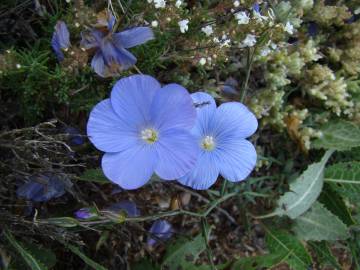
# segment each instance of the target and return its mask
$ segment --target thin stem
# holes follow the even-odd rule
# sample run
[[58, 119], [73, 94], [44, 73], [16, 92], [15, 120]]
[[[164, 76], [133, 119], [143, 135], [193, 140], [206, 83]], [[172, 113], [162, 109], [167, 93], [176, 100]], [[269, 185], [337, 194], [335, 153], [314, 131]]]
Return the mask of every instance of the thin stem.
[[255, 47], [253, 50], [253, 52], [251, 52], [251, 48], [248, 48], [247, 53], [247, 71], [245, 80], [243, 86], [240, 99], [240, 102], [243, 102], [245, 98], [248, 87], [248, 85], [250, 77], [253, 61], [256, 49]]
[[223, 197], [225, 194], [226, 193], [227, 181], [225, 178], [224, 180], [221, 187], [220, 197]]
[[209, 244], [209, 229], [208, 231], [209, 225], [207, 221], [206, 217], [202, 217], [204, 218], [201, 218], [202, 232], [204, 239], [206, 247], [207, 255], [208, 259], [210, 263], [211, 267], [212, 270], [217, 270], [217, 269], [213, 261], [213, 254], [211, 248]]

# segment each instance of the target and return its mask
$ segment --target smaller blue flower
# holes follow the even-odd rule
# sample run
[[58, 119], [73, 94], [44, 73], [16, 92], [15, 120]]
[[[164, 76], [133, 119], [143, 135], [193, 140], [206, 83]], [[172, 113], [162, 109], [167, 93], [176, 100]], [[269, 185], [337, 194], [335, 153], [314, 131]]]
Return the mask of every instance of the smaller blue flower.
[[96, 209], [93, 207], [89, 207], [87, 208], [82, 208], [76, 211], [74, 214], [77, 219], [89, 219], [94, 218], [98, 216], [97, 213]]
[[70, 42], [70, 35], [68, 29], [64, 21], [58, 21], [56, 24], [54, 33], [53, 34], [51, 42], [52, 47], [58, 59], [58, 61], [63, 61], [64, 59], [63, 49], [66, 52], [71, 45]]
[[66, 179], [62, 179], [66, 181], [65, 182], [61, 180], [59, 176], [52, 174], [43, 174], [45, 175], [33, 176], [30, 177], [30, 181], [24, 184], [17, 189], [17, 196], [24, 197], [28, 200], [39, 202], [44, 202], [54, 198], [57, 198], [65, 194], [66, 182], [70, 185], [70, 180]]
[[256, 164], [257, 157], [256, 152], [254, 147], [246, 138], [250, 136], [256, 131], [258, 124], [256, 117], [242, 104], [238, 102], [227, 102], [216, 108], [215, 100], [210, 95], [203, 92], [198, 92], [191, 95], [194, 103], [208, 104], [209, 105], [196, 107], [197, 111], [197, 120], [191, 133], [197, 138], [198, 146], [200, 153], [194, 169], [178, 180], [181, 184], [200, 190], [207, 189], [215, 183], [219, 175], [232, 182], [237, 182], [245, 179], [251, 172]]
[[221, 87], [221, 91], [225, 94], [231, 95], [235, 95], [239, 94], [239, 93], [237, 89], [238, 85], [238, 81], [231, 77], [230, 77], [226, 79], [223, 86]]
[[68, 126], [64, 128], [63, 131], [68, 137], [69, 139], [69, 144], [72, 146], [79, 146], [85, 143], [84, 136], [82, 136], [79, 129], [72, 127]]
[[257, 3], [253, 4], [252, 8], [253, 10], [254, 11], [258, 13], [260, 13], [260, 5], [256, 2]]
[[104, 77], [116, 76], [122, 71], [132, 67], [137, 61], [136, 57], [127, 50], [128, 49], [146, 42], [154, 38], [154, 35], [152, 29], [148, 27], [135, 27], [121, 32], [113, 33], [113, 27], [115, 23], [115, 17], [109, 12], [108, 19], [107, 32], [101, 31], [95, 28], [90, 31], [86, 31], [82, 33], [81, 46], [86, 49], [97, 49], [90, 65], [99, 76]]
[[147, 240], [147, 245], [149, 246], [153, 246], [160, 240], [164, 241], [170, 239], [174, 232], [172, 225], [167, 221], [165, 220], [156, 220], [151, 227], [149, 231], [150, 235]]
[[106, 208], [107, 211], [109, 211], [117, 213], [121, 211], [125, 211], [126, 212], [128, 217], [135, 217], [140, 216], [140, 212], [135, 203], [130, 201], [125, 200], [117, 203], [115, 203]]

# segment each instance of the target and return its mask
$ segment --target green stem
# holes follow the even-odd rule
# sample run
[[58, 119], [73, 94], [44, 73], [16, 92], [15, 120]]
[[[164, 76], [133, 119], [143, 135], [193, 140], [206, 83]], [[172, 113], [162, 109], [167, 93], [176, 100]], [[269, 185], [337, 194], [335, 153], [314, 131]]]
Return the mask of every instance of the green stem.
[[253, 52], [251, 52], [251, 48], [248, 48], [247, 53], [247, 71], [245, 80], [243, 86], [241, 94], [240, 101], [241, 102], [243, 103], [247, 92], [248, 86], [249, 81], [252, 67], [254, 57], [256, 49], [255, 47], [253, 50]]
[[211, 248], [209, 244], [209, 229], [208, 231], [209, 225], [207, 221], [206, 217], [202, 217], [204, 218], [201, 218], [202, 232], [204, 238], [207, 254], [208, 259], [212, 270], [217, 270], [217, 269], [213, 261], [213, 254]]
[[226, 193], [227, 181], [225, 178], [224, 180], [221, 187], [220, 197], [223, 197], [225, 194]]

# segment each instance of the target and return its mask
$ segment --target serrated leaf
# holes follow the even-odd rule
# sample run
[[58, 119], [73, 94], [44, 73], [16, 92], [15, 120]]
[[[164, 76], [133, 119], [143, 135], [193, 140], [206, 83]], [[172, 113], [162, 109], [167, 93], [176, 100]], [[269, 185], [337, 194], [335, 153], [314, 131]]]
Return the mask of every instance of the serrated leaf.
[[244, 270], [242, 269], [251, 270], [263, 269], [264, 268], [269, 269], [285, 261], [291, 253], [292, 252], [287, 252], [289, 253], [277, 254], [271, 254], [267, 255], [250, 257], [246, 258], [242, 258], [236, 261], [233, 265], [231, 269], [232, 270]]
[[333, 269], [340, 270], [341, 268], [334, 255], [332, 254], [330, 249], [328, 245], [325, 241], [319, 242], [315, 242], [309, 241], [308, 244], [314, 252], [316, 256], [318, 262], [322, 267], [331, 266], [335, 268]]
[[338, 240], [342, 240], [347, 239], [350, 235], [347, 227], [338, 217], [334, 215], [321, 204], [316, 201], [311, 208], [305, 213], [297, 218], [293, 227], [293, 230], [298, 238], [306, 241], [310, 240], [317, 241], [328, 240], [326, 241]]
[[187, 269], [182, 265], [188, 262], [194, 262], [200, 254], [206, 249], [206, 245], [203, 236], [200, 234], [190, 241], [187, 239], [179, 239], [175, 244], [170, 246], [165, 255], [164, 261], [161, 265], [161, 269], [176, 270], [181, 269], [180, 267]]
[[107, 270], [107, 268], [106, 268], [94, 261], [83, 253], [79, 248], [73, 245], [67, 244], [66, 247], [72, 251], [75, 254], [79, 257], [89, 266], [96, 270]]
[[286, 193], [280, 197], [277, 204], [279, 206], [271, 213], [261, 217], [269, 217], [277, 215], [280, 216], [286, 215], [293, 219], [297, 218], [299, 216], [308, 210], [318, 197], [322, 189], [323, 185], [324, 168], [326, 163], [330, 157], [333, 152], [332, 150], [328, 150], [324, 155], [320, 162], [312, 164], [296, 179], [290, 184], [290, 191]]
[[110, 183], [110, 182], [103, 173], [101, 169], [88, 169], [78, 178], [77, 179], [82, 181], [95, 182], [101, 184], [106, 184]]
[[[348, 208], [345, 204], [341, 196], [336, 192], [333, 189], [329, 184], [326, 184], [323, 189], [321, 193], [319, 198], [319, 202], [323, 204], [328, 210], [338, 217], [339, 217], [342, 222], [348, 226], [355, 224], [353, 217], [352, 217]], [[326, 173], [326, 167], [325, 169], [325, 175]]]
[[267, 228], [266, 231], [267, 232], [266, 236], [266, 240], [267, 246], [271, 253], [272, 254], [276, 254], [289, 255], [283, 260], [289, 265], [291, 269], [296, 270], [302, 270], [306, 269], [311, 266], [312, 262], [311, 258], [307, 251], [300, 241], [294, 237], [294, 236], [287, 232], [282, 230], [271, 230]]
[[33, 270], [47, 270], [48, 268], [39, 261], [18, 242], [12, 235], [9, 231], [5, 230], [4, 233], [4, 235], [5, 237], [12, 246], [21, 256], [28, 266]]
[[323, 136], [312, 143], [312, 147], [316, 148], [333, 149], [342, 151], [343, 150], [347, 150], [354, 147], [360, 146], [360, 130], [358, 126], [350, 122], [345, 121], [341, 120], [336, 120], [338, 121], [333, 121], [329, 122], [319, 129], [323, 134]]
[[335, 164], [326, 168], [325, 173], [324, 181], [328, 182], [332, 187], [335, 190], [342, 196], [348, 199], [352, 202], [356, 204], [360, 204], [360, 162], [347, 162]]

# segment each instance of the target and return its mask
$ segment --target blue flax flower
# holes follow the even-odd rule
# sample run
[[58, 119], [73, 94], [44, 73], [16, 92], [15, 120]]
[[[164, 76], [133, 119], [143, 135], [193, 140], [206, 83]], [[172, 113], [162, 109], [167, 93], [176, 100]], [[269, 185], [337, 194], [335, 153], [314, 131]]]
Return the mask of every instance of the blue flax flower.
[[168, 221], [159, 219], [161, 220], [156, 220], [151, 227], [149, 233], [152, 234], [148, 237], [147, 242], [148, 247], [149, 246], [153, 246], [154, 245], [160, 240], [164, 241], [169, 239], [172, 235], [174, 231], [172, 226]]
[[102, 77], [108, 77], [118, 75], [120, 72], [129, 68], [135, 64], [137, 60], [135, 56], [127, 50], [127, 49], [144, 43], [154, 38], [154, 35], [152, 29], [148, 27], [135, 27], [121, 32], [113, 33], [113, 27], [115, 23], [115, 17], [110, 13], [108, 13], [108, 22], [106, 32], [95, 28], [90, 31], [86, 31], [82, 33], [81, 46], [86, 49], [95, 49], [96, 51], [91, 63], [92, 67], [97, 74]]
[[17, 189], [17, 196], [24, 197], [28, 200], [39, 202], [44, 202], [49, 200], [53, 198], [57, 198], [61, 196], [65, 193], [66, 186], [71, 186], [71, 183], [69, 179], [60, 179], [60, 176], [52, 174], [43, 174], [45, 175], [31, 176], [30, 181], [25, 183]]
[[58, 61], [63, 61], [64, 59], [63, 49], [66, 52], [71, 45], [70, 42], [70, 35], [68, 29], [64, 21], [58, 21], [55, 27], [55, 30], [52, 37], [51, 44], [54, 51], [58, 59]]
[[196, 111], [191, 98], [186, 89], [177, 84], [169, 84], [162, 87], [156, 79], [147, 75], [134, 75], [120, 80], [113, 87], [110, 98], [102, 101], [95, 106], [90, 114], [87, 130], [90, 141], [100, 150], [106, 152], [102, 159], [102, 168], [105, 175], [111, 180], [125, 189], [136, 189], [148, 182], [154, 172], [161, 178], [167, 180], [174, 180], [184, 175], [194, 167], [198, 152], [196, 141], [190, 131], [196, 121]]
[[216, 182], [220, 173], [226, 179], [232, 182], [244, 180], [248, 176], [255, 166], [257, 157], [254, 146], [246, 139], [256, 131], [258, 124], [257, 120], [254, 115], [243, 104], [236, 102], [231, 102], [225, 103], [217, 108], [214, 99], [208, 94], [201, 92], [191, 94], [195, 104], [199, 104], [202, 106], [197, 106], [197, 120], [192, 132], [197, 138], [200, 153], [197, 162], [193, 170], [177, 181], [183, 184], [199, 190], [207, 189]]

